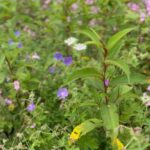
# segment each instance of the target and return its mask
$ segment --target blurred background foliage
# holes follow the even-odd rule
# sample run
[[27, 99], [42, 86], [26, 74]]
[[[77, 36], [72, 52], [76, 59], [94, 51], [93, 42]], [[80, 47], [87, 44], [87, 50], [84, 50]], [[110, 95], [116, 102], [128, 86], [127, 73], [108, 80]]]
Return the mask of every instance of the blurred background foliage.
[[[87, 119], [100, 117], [99, 111], [99, 102], [103, 96], [99, 93], [101, 88], [97, 81], [88, 79], [84, 82], [81, 80], [69, 84], [69, 98], [64, 102], [58, 100], [57, 95], [58, 88], [63, 86], [68, 73], [85, 66], [94, 66], [98, 69], [100, 60], [95, 47], [91, 45], [88, 46], [87, 50], [79, 54], [64, 44], [64, 40], [73, 36], [77, 38], [81, 43], [87, 41], [87, 38], [75, 31], [89, 28], [93, 28], [102, 38], [103, 41], [107, 41], [109, 37], [125, 28], [136, 27], [134, 31], [128, 34], [121, 43], [122, 47], [119, 56], [122, 59], [126, 60], [126, 62], [135, 72], [139, 72], [145, 75], [149, 78], [150, 74], [150, 47], [149, 43], [150, 29], [149, 30], [150, 17], [146, 16], [144, 21], [140, 21], [141, 14], [129, 8], [127, 4], [131, 2], [139, 5], [141, 12], [145, 12], [145, 7], [143, 1], [139, 0], [94, 0], [92, 4], [86, 4], [86, 0], [0, 0], [0, 79], [0, 87], [1, 91], [0, 102], [0, 149], [9, 150], [22, 150], [20, 149], [32, 150], [99, 150], [97, 149], [106, 150], [111, 149], [111, 141], [107, 137], [103, 128], [95, 130], [82, 137], [76, 144], [69, 146], [68, 139], [71, 132], [74, 127]], [[132, 87], [128, 86], [115, 85], [111, 97], [116, 99], [119, 109], [120, 123], [127, 127], [120, 127], [120, 136], [124, 144], [129, 142], [130, 136], [136, 139], [128, 149], [137, 150], [137, 147], [133, 145], [137, 142], [145, 143], [139, 150], [148, 149], [150, 128], [150, 112], [149, 108], [145, 107], [139, 99], [142, 95], [150, 81], [148, 80], [146, 84], [144, 82], [142, 86], [136, 85]], [[73, 56], [73, 64], [67, 67], [62, 63], [55, 60], [53, 56], [56, 51], [60, 51], [64, 56]], [[35, 103], [36, 109], [31, 113], [25, 110], [31, 100]], [[17, 91], [13, 89], [13, 83], [16, 79], [20, 82], [21, 90]], [[13, 100], [13, 105], [8, 106], [4, 103], [6, 98]], [[122, 88], [123, 93], [117, 100], [117, 90]], [[49, 67], [55, 67], [55, 73], [50, 73]], [[129, 133], [131, 128], [135, 131], [134, 136]], [[21, 33], [18, 35], [14, 34], [17, 30]], [[40, 58], [34, 59], [35, 54]], [[98, 106], [92, 105], [93, 101]]]

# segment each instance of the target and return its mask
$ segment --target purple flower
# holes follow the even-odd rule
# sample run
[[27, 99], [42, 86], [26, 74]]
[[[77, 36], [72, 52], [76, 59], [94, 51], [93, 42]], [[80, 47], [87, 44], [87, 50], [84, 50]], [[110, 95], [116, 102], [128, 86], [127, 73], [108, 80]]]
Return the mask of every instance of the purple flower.
[[54, 54], [54, 58], [57, 60], [62, 60], [63, 59], [63, 55], [59, 52], [57, 52]]
[[60, 99], [64, 100], [68, 95], [68, 91], [67, 88], [60, 88], [57, 93], [57, 97]]
[[85, 3], [88, 5], [92, 5], [94, 2], [94, 0], [85, 0]]
[[20, 41], [18, 44], [18, 48], [22, 48], [22, 43]]
[[109, 86], [109, 80], [107, 78], [104, 82], [105, 86]]
[[69, 57], [64, 57], [63, 63], [67, 66], [71, 65], [73, 61], [71, 56], [67, 56]]
[[27, 111], [31, 112], [34, 111], [35, 108], [35, 104], [33, 102], [31, 103], [27, 106]]
[[13, 33], [18, 37], [20, 36], [20, 30], [19, 32], [18, 30]]
[[9, 38], [8, 43], [10, 46], [14, 44], [12, 43], [14, 43], [12, 39], [10, 39]]
[[6, 97], [5, 102], [8, 106], [9, 105], [12, 104], [12, 100], [11, 100], [7, 98]]
[[55, 67], [49, 67], [49, 72], [52, 74], [54, 74], [55, 70]]
[[140, 22], [144, 22], [146, 15], [145, 13], [140, 13]]

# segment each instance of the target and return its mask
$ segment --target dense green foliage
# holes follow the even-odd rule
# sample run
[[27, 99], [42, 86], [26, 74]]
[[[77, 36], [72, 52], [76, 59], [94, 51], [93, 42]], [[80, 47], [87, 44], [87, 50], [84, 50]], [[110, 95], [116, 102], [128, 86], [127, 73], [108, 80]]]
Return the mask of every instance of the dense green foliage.
[[149, 64], [150, 50], [149, 35], [150, 30], [149, 26], [150, 20], [150, 4], [149, 0], [81, 0], [0, 0], [0, 61], [0, 149], [5, 150], [124, 150], [150, 150], [150, 69]]

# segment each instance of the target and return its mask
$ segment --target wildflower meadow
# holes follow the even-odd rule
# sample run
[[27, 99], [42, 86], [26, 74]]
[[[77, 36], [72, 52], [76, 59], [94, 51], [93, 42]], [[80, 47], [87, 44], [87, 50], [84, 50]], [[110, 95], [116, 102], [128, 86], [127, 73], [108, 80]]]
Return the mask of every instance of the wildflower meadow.
[[0, 150], [150, 150], [150, 0], [0, 0], [0, 104]]

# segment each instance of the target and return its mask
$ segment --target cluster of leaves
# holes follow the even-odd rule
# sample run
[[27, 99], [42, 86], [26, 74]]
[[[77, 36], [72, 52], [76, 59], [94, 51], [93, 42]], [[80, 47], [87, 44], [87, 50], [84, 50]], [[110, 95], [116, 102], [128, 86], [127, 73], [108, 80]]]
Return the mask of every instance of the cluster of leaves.
[[[0, 27], [1, 33], [0, 40], [1, 44], [0, 57], [0, 149], [13, 150], [19, 149], [36, 150], [89, 150], [107, 149], [148, 150], [150, 147], [149, 131], [150, 133], [150, 109], [142, 103], [141, 98], [142, 94], [149, 82], [148, 76], [150, 75], [149, 66], [149, 17], [146, 17], [144, 22], [140, 22], [140, 15], [128, 7], [129, 0], [54, 0], [0, 0]], [[65, 45], [64, 41], [71, 36], [75, 36], [79, 43], [83, 43], [87, 45], [87, 49], [83, 51], [76, 51], [73, 47]], [[61, 52], [64, 57], [72, 56], [73, 62], [71, 65], [67, 66], [54, 58], [55, 52]], [[66, 99], [60, 100], [57, 96], [57, 92], [60, 87], [65, 87], [68, 91], [69, 95]], [[134, 1], [144, 11], [145, 7], [141, 0]], [[19, 82], [18, 91], [14, 85], [15, 81]], [[27, 106], [34, 104], [30, 111]], [[5, 100], [11, 100], [11, 104], [7, 104]]]

